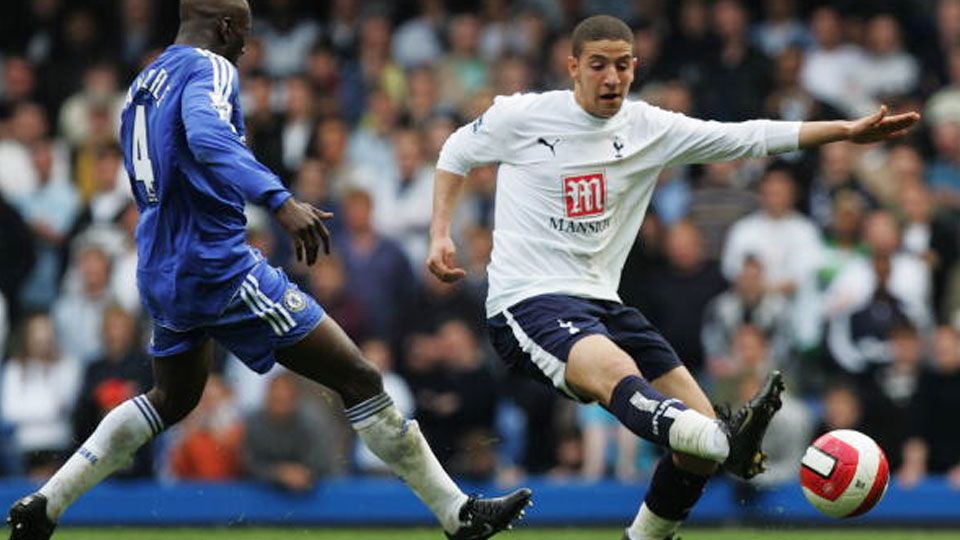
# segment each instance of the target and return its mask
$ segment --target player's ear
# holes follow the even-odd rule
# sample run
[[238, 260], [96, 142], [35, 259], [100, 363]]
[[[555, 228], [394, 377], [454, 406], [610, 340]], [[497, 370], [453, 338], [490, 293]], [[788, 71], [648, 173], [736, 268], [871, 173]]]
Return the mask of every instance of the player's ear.
[[567, 64], [568, 72], [571, 78], [575, 80], [578, 79], [579, 73], [579, 62], [577, 57], [571, 55], [567, 57]]
[[234, 30], [232, 27], [232, 19], [228, 16], [224, 16], [219, 19], [217, 29], [219, 35], [223, 43], [228, 43], [231, 41], [230, 37]]

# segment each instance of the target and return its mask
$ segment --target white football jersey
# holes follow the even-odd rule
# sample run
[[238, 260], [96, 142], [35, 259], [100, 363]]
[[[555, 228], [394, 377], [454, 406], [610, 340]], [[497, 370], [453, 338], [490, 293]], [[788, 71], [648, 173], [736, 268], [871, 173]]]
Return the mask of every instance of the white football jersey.
[[541, 294], [556, 293], [588, 298], [619, 301], [617, 290], [623, 265], [636, 238], [661, 169], [674, 165], [729, 160], [750, 156], [758, 157], [798, 149], [800, 123], [759, 120], [737, 123], [706, 122], [663, 110], [640, 101], [626, 101], [616, 115], [606, 120], [590, 115], [576, 102], [572, 91], [554, 91], [541, 94], [519, 94], [497, 97], [491, 107], [475, 121], [458, 129], [445, 143], [436, 167], [462, 176], [480, 164], [499, 163], [495, 214], [494, 245], [489, 268], [488, 316], [492, 316], [522, 300]]

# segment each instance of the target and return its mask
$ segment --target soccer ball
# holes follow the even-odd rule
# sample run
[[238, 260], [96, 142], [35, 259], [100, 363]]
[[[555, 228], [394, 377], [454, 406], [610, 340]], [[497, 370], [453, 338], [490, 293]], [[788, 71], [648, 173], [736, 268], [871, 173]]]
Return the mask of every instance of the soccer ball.
[[804, 495], [811, 504], [826, 515], [836, 518], [852, 517], [863, 514], [875, 506], [885, 493], [889, 478], [888, 462], [884, 453], [874, 440], [862, 433], [852, 430], [834, 430], [820, 437], [808, 447], [801, 462], [800, 479]]

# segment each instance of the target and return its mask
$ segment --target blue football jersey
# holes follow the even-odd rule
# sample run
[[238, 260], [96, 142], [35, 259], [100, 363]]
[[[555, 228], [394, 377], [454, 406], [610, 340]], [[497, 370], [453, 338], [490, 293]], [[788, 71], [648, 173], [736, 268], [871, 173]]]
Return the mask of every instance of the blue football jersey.
[[291, 195], [274, 174], [257, 161], [245, 144], [237, 69], [227, 60], [213, 52], [187, 46], [172, 45], [138, 75], [128, 91], [121, 122], [121, 139], [125, 165], [140, 213], [136, 234], [138, 249], [138, 283], [143, 304], [157, 323], [173, 330], [185, 330], [213, 322], [225, 308], [258, 258], [246, 243], [244, 207], [247, 200], [276, 211]]

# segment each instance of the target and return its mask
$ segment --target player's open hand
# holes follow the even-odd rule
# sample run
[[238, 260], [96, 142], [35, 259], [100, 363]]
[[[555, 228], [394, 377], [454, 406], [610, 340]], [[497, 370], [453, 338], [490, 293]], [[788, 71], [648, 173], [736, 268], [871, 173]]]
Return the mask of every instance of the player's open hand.
[[430, 271], [440, 280], [447, 283], [453, 283], [465, 277], [466, 271], [456, 265], [456, 248], [453, 240], [449, 237], [442, 237], [431, 240], [430, 249], [427, 265]]
[[325, 254], [330, 254], [330, 234], [323, 222], [333, 217], [332, 213], [322, 211], [309, 204], [298, 201], [291, 196], [277, 211], [276, 215], [281, 224], [293, 239], [298, 261], [303, 261], [312, 266], [318, 258], [321, 245]]
[[894, 115], [890, 115], [887, 106], [883, 104], [877, 112], [872, 115], [850, 122], [848, 140], [857, 143], [872, 143], [897, 138], [907, 134], [921, 120], [918, 112], [911, 112]]

